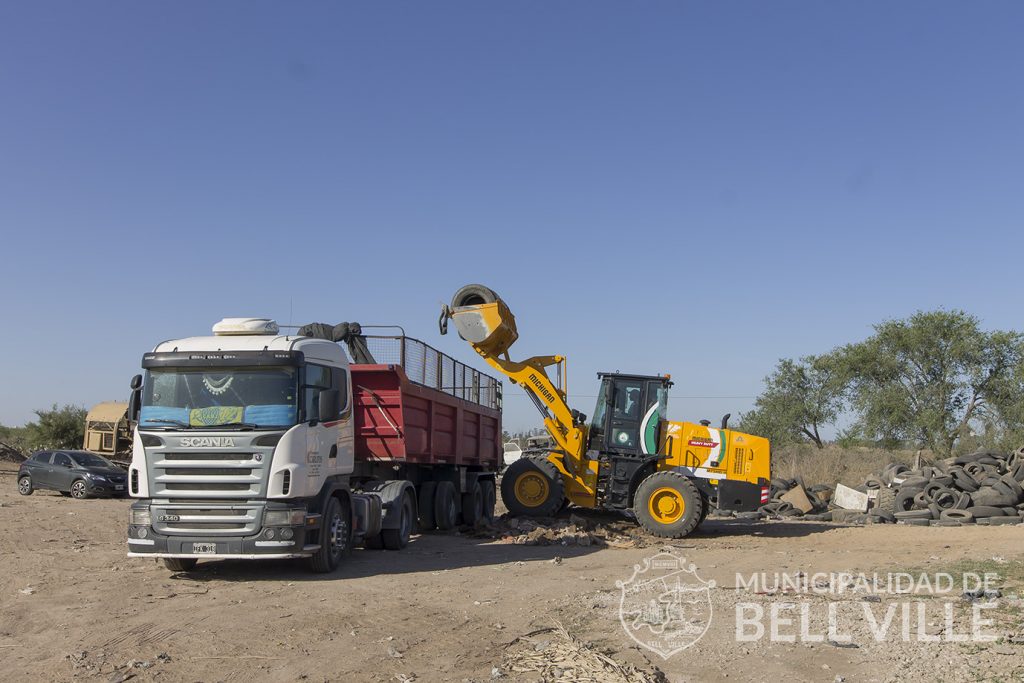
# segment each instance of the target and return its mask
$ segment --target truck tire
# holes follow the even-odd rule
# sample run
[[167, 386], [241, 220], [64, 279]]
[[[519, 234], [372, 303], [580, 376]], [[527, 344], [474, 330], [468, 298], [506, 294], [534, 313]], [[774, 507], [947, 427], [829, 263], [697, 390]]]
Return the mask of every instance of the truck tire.
[[428, 531], [436, 528], [435, 505], [435, 494], [437, 482], [430, 481], [422, 484], [418, 492], [419, 522], [419, 528], [424, 531]]
[[400, 550], [407, 546], [412, 532], [416, 514], [412, 497], [406, 492], [402, 499], [400, 508], [399, 524], [397, 528], [382, 529], [380, 535], [384, 548], [390, 550]]
[[667, 538], [682, 538], [690, 534], [699, 525], [703, 512], [703, 501], [699, 491], [690, 479], [677, 472], [665, 470], [653, 473], [642, 481], [636, 490], [633, 512], [643, 528], [654, 535]]
[[489, 478], [480, 482], [483, 506], [483, 516], [482, 521], [489, 525], [493, 524], [495, 516], [496, 497], [495, 482]]
[[465, 306], [493, 303], [498, 300], [498, 296], [494, 291], [487, 287], [479, 284], [469, 284], [459, 289], [452, 298], [451, 308], [457, 308]]
[[443, 531], [452, 530], [457, 524], [458, 507], [456, 503], [456, 490], [454, 484], [449, 481], [438, 481], [435, 490], [435, 496], [434, 506], [436, 528]]
[[461, 497], [461, 503], [462, 519], [464, 524], [471, 527], [475, 527], [483, 517], [483, 500], [481, 487], [479, 481], [475, 481], [467, 492], [463, 493]]
[[191, 571], [196, 567], [198, 560], [194, 558], [164, 558], [163, 563], [168, 570], [176, 572], [186, 572]]
[[317, 573], [327, 573], [335, 571], [350, 548], [352, 536], [351, 511], [349, 506], [344, 504], [336, 497], [332, 496], [328, 500], [322, 516], [318, 537], [320, 548], [308, 559], [311, 570]]
[[501, 491], [502, 499], [506, 507], [513, 516], [551, 517], [557, 513], [565, 500], [563, 479], [554, 464], [544, 458], [523, 458], [510, 465], [501, 482]]

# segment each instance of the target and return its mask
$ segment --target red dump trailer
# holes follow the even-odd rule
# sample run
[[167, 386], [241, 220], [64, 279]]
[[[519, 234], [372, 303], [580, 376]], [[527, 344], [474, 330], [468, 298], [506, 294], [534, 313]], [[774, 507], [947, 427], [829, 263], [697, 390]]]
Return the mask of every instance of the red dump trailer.
[[502, 460], [501, 423], [502, 385], [497, 379], [460, 363], [413, 337], [364, 336], [367, 347], [376, 363], [351, 363], [355, 451], [354, 482], [385, 482], [385, 486], [395, 486], [394, 481], [410, 482], [415, 488], [420, 529], [449, 529], [460, 523], [472, 525], [493, 518], [496, 498], [496, 475]]

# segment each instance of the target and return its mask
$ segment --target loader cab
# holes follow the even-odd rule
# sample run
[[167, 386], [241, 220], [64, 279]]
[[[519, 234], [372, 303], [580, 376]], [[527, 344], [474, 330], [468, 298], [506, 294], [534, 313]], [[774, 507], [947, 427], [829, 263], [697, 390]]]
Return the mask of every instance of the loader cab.
[[601, 386], [589, 433], [588, 450], [617, 455], [641, 457], [657, 453], [661, 440], [661, 423], [665, 420], [667, 412], [668, 390], [672, 383], [668, 376], [631, 375], [616, 373], [599, 373]]

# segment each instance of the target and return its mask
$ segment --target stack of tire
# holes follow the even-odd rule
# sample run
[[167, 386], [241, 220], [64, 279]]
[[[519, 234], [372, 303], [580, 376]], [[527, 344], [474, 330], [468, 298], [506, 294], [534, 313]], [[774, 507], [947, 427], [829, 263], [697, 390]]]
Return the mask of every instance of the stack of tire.
[[[770, 484], [770, 502], [748, 516], [774, 519], [797, 518], [809, 521], [830, 521], [850, 523], [894, 523], [922, 526], [1000, 525], [1024, 523], [1024, 447], [1010, 454], [982, 451], [938, 461], [932, 465], [913, 469], [902, 463], [892, 463], [869, 477], [856, 489], [865, 493], [877, 489], [873, 505], [865, 512], [841, 509], [831, 504], [832, 488], [824, 485], [805, 487], [799, 477], [792, 479], [774, 478]], [[802, 486], [814, 509], [804, 513], [782, 499], [790, 490]]]
[[[819, 519], [822, 514], [827, 514], [833, 491], [832, 487], [825, 485], [806, 486], [800, 476], [792, 479], [774, 478], [770, 481], [769, 497], [770, 501], [760, 507], [756, 515], [745, 515], [745, 516], [777, 519], [782, 518], [801, 517], [808, 520]], [[781, 499], [790, 491], [798, 487], [803, 488], [809, 502], [813, 505], [813, 509], [806, 513], [796, 508], [789, 502]]]
[[889, 476], [890, 490], [894, 490], [891, 513], [897, 523], [925, 526], [960, 526], [966, 524], [997, 525], [1024, 523], [1024, 447], [1010, 454], [982, 451], [938, 461], [933, 465], [913, 470], [903, 467]]

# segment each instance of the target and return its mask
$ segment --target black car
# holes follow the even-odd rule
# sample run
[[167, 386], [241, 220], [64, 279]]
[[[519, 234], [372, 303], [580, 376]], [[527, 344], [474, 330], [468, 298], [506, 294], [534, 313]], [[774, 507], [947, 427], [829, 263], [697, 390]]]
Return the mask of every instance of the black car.
[[58, 451], [40, 451], [29, 457], [20, 467], [17, 480], [19, 493], [29, 496], [35, 489], [50, 489], [79, 499], [95, 496], [127, 496], [127, 475], [125, 470], [99, 455], [86, 451], [62, 450]]

